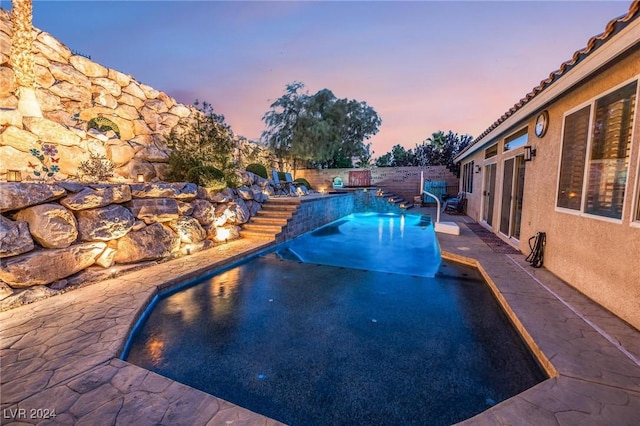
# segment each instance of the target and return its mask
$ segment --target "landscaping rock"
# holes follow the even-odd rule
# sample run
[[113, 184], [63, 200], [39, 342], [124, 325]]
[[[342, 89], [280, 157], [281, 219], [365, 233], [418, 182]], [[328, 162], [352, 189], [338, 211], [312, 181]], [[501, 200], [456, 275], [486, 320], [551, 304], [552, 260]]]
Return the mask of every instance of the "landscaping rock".
[[60, 200], [60, 204], [72, 210], [79, 211], [79, 210], [92, 209], [109, 205], [115, 203], [123, 203], [132, 200], [131, 191], [129, 185], [111, 185], [103, 187], [86, 187], [81, 191], [75, 194], [70, 195]]
[[13, 256], [28, 252], [34, 249], [34, 243], [29, 231], [27, 222], [19, 221], [13, 221], [0, 215], [0, 258]]
[[183, 183], [156, 183], [134, 184], [131, 185], [131, 190], [133, 198], [167, 198], [178, 199], [182, 201], [189, 201], [195, 199], [198, 193], [198, 186], [192, 183]]
[[106, 243], [99, 242], [78, 244], [62, 249], [39, 250], [9, 258], [0, 263], [0, 279], [13, 288], [25, 288], [37, 285], [45, 285], [74, 274], [94, 264], [96, 259], [106, 247]]
[[21, 209], [30, 206], [44, 203], [58, 199], [64, 196], [66, 192], [63, 188], [57, 185], [42, 184], [38, 183], [16, 182], [4, 183], [0, 185], [0, 212], [15, 210]]
[[29, 226], [29, 231], [33, 238], [44, 248], [65, 248], [69, 246], [77, 240], [78, 234], [77, 224], [74, 215], [67, 209], [57, 204], [41, 204], [36, 206], [28, 207], [19, 211], [13, 216], [17, 220], [27, 222]]
[[169, 227], [178, 235], [182, 243], [192, 244], [193, 243], [197, 243], [206, 239], [206, 232], [199, 223], [198, 220], [192, 217], [187, 217], [183, 216], [176, 221], [172, 221], [168, 223]]
[[106, 241], [118, 239], [130, 232], [135, 222], [135, 218], [130, 210], [120, 205], [112, 204], [105, 207], [78, 211], [76, 215], [80, 237], [81, 241]]
[[159, 223], [154, 223], [138, 231], [132, 231], [118, 241], [117, 251], [114, 260], [117, 263], [131, 263], [164, 258], [178, 251], [180, 244], [180, 238], [170, 228], [166, 227]]
[[173, 220], [177, 220], [179, 216], [179, 211], [177, 201], [172, 198], [151, 198], [147, 199], [133, 199], [125, 205], [131, 210], [135, 217], [142, 220], [147, 224], [159, 222], [167, 222]]
[[215, 219], [216, 215], [215, 216], [216, 207], [210, 202], [206, 200], [202, 199], [197, 199], [191, 202], [193, 208], [192, 216], [202, 225], [205, 226], [212, 224]]

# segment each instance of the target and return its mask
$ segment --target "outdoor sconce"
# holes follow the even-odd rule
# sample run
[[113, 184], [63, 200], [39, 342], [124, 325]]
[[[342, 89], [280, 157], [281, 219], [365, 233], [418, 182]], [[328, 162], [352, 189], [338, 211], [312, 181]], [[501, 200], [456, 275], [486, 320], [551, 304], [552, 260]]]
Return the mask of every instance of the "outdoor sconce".
[[537, 156], [536, 155], [536, 149], [529, 145], [525, 145], [527, 146], [524, 146], [524, 161], [529, 162], [527, 161], [532, 161], [533, 157]]
[[18, 170], [7, 170], [7, 182], [20, 182], [22, 179], [21, 172]]
[[480, 165], [476, 165], [474, 166], [475, 172], [476, 174], [481, 172], [481, 168], [482, 169]]
[[144, 183], [145, 182], [144, 175], [145, 174], [139, 173], [137, 175], [137, 182], [142, 183]]

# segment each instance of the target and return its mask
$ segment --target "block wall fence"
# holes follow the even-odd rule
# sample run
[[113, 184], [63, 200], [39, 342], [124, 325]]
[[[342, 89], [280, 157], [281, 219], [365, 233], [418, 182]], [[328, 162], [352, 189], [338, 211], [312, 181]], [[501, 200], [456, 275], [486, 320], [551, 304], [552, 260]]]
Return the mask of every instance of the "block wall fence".
[[[410, 201], [416, 196], [420, 194], [420, 180], [422, 171], [425, 181], [445, 181], [447, 185], [447, 193], [454, 194], [458, 193], [459, 178], [444, 166], [428, 166], [424, 167], [371, 167], [371, 185], [380, 187], [387, 191], [400, 196]], [[298, 170], [294, 173], [296, 178], [305, 178], [316, 191], [331, 190], [334, 177], [340, 177], [346, 185], [349, 181], [349, 171], [362, 171], [362, 168], [341, 168], [339, 169], [308, 169]]]

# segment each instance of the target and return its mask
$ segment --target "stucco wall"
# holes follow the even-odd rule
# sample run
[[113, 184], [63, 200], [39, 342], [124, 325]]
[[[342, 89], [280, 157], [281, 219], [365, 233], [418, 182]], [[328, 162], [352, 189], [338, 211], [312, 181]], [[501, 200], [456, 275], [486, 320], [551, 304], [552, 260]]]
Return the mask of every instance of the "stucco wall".
[[[540, 231], [546, 232], [547, 240], [545, 251], [544, 266], [562, 279], [634, 326], [640, 329], [640, 223], [632, 221], [632, 209], [637, 208], [639, 185], [638, 173], [640, 166], [640, 116], [636, 101], [634, 124], [623, 215], [622, 221], [617, 221], [574, 213], [555, 211], [564, 114], [597, 98], [615, 88], [640, 76], [640, 52], [637, 48], [611, 67], [547, 106], [550, 122], [546, 135], [540, 139], [533, 134], [535, 115], [531, 116], [527, 122], [529, 130], [529, 143], [538, 149], [536, 157], [526, 165], [521, 234], [519, 245], [522, 253], [529, 254], [527, 239]], [[498, 158], [484, 160], [483, 150], [464, 161], [475, 160], [477, 165], [497, 160], [496, 200], [493, 228], [498, 230], [500, 213], [500, 195], [502, 184], [503, 162], [506, 157], [500, 144]], [[483, 169], [482, 173], [474, 175], [474, 193], [469, 195], [468, 215], [481, 222]]]

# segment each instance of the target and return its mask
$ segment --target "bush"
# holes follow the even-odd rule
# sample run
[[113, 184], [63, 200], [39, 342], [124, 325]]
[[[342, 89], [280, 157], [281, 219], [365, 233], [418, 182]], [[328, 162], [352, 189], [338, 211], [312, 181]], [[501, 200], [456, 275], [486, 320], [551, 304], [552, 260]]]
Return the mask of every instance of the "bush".
[[309, 190], [313, 189], [312, 188], [308, 181], [304, 178], [297, 178], [293, 181], [296, 182], [297, 182], [303, 185]]
[[91, 153], [89, 159], [81, 162], [79, 166], [83, 181], [94, 182], [102, 182], [106, 181], [113, 176], [114, 165], [110, 160], [103, 156]]
[[212, 189], [216, 191], [220, 191], [227, 187], [227, 181], [223, 172], [212, 166], [201, 166], [197, 167], [194, 167], [188, 170], [187, 175], [187, 181], [194, 183], [200, 186]]
[[268, 175], [267, 172], [266, 167], [261, 164], [254, 163], [250, 163], [252, 164], [247, 165], [246, 170], [249, 172], [253, 173], [266, 179], [268, 179]]

